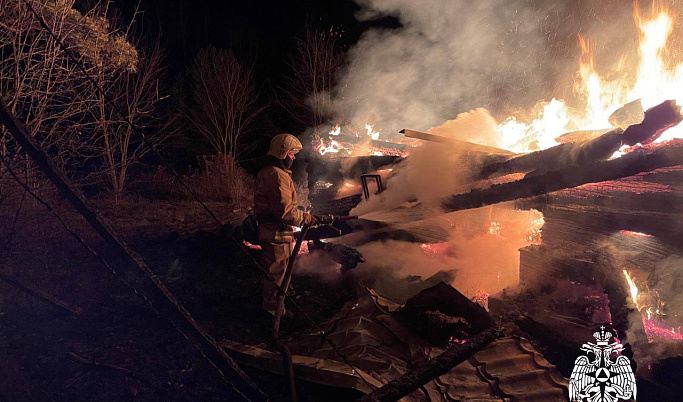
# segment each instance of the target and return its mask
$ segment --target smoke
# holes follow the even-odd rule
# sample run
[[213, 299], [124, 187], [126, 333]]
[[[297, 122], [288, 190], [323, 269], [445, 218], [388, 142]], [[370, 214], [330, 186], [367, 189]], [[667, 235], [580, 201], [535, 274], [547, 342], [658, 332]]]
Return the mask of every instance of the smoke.
[[[395, 166], [391, 176], [387, 180], [385, 192], [360, 203], [351, 213], [371, 219], [385, 220], [378, 216], [370, 217], [366, 215], [373, 211], [386, 211], [405, 206], [409, 203], [419, 202], [422, 211], [427, 208], [431, 211], [438, 207], [444, 197], [471, 189], [467, 186], [471, 181], [473, 168], [479, 165], [479, 160], [466, 153], [466, 149], [456, 143], [439, 143], [425, 142], [422, 146], [415, 148], [403, 162]], [[489, 113], [483, 109], [477, 109], [457, 116], [454, 120], [449, 121], [431, 131], [444, 137], [462, 140], [476, 134], [483, 143], [492, 143], [495, 136], [495, 126]], [[432, 212], [419, 218], [423, 220], [426, 215], [434, 215], [438, 212]]]
[[410, 291], [404, 283], [409, 278], [425, 280], [441, 272], [449, 272], [455, 277], [451, 284], [464, 294], [470, 296], [483, 292], [493, 294], [507, 287], [516, 285], [518, 281], [519, 253], [517, 249], [531, 244], [529, 232], [541, 215], [536, 211], [517, 211], [504, 207], [489, 207], [475, 210], [457, 212], [444, 215], [438, 218], [442, 225], [449, 229], [449, 238], [441, 243], [420, 243], [391, 240], [376, 241], [356, 247], [368, 261], [356, 269], [355, 273], [361, 281], [374, 288], [381, 294], [400, 302], [414, 294], [400, 292], [403, 287]]
[[544, 75], [546, 43], [537, 23], [544, 17], [530, 2], [519, 0], [504, 2], [489, 0], [474, 2], [433, 0], [416, 2], [412, 1], [363, 0], [358, 3], [364, 8], [358, 18], [366, 20], [382, 15], [393, 15], [401, 21], [400, 29], [367, 31], [351, 53], [351, 61], [335, 102], [335, 110], [352, 112], [351, 123], [358, 126], [368, 123], [376, 124], [385, 133], [395, 133], [404, 126], [423, 131], [453, 117], [455, 113], [475, 107], [497, 108], [515, 93], [537, 99], [543, 98], [543, 88], [534, 83]]
[[683, 267], [683, 256], [677, 255], [673, 255], [668, 257], [656, 266], [654, 274], [652, 276], [652, 288], [657, 289], [659, 295], [666, 303], [667, 314], [673, 318], [670, 324], [674, 327], [678, 327], [679, 334], [683, 328], [679, 327], [683, 324], [683, 295], [680, 290], [683, 289], [683, 272], [680, 267]]
[[367, 31], [350, 51], [347, 68], [341, 75], [340, 84], [336, 90], [333, 108], [338, 118], [360, 128], [369, 123], [382, 132], [382, 138], [400, 136], [396, 133], [403, 127], [423, 131], [454, 117], [458, 113], [476, 108], [486, 108], [500, 119], [520, 110], [528, 110], [539, 101], [549, 101], [554, 97], [569, 100], [574, 95], [572, 85], [577, 73], [579, 50], [577, 34], [587, 37], [595, 51], [597, 66], [609, 71], [624, 60], [622, 55], [633, 56], [636, 52], [638, 36], [633, 20], [633, 2], [629, 0], [592, 1], [582, 0], [572, 2], [513, 0], [483, 0], [475, 2], [460, 0], [357, 0], [361, 10], [356, 17], [364, 22], [383, 16], [392, 16], [401, 23], [399, 29], [374, 28]]

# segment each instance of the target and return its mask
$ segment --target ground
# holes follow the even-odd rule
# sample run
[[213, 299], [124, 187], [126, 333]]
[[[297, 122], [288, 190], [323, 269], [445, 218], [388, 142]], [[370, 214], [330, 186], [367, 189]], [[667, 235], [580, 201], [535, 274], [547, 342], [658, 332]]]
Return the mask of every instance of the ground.
[[[4, 203], [2, 210], [2, 257], [0, 269], [0, 365], [5, 373], [0, 378], [0, 400], [106, 401], [121, 400], [239, 400], [233, 389], [167, 320], [158, 317], [132, 288], [124, 283], [70, 235], [52, 215], [27, 197], [17, 215], [19, 201]], [[197, 203], [183, 201], [154, 201], [135, 196], [113, 206], [109, 200], [94, 200], [94, 204], [129, 245], [140, 254], [201, 325], [216, 339], [226, 338], [252, 344], [267, 342], [270, 328], [270, 317], [260, 309], [262, 274], [255, 266], [256, 253], [246, 253], [230, 235], [229, 224], [238, 222], [242, 213], [225, 204], [213, 203], [208, 206], [226, 226], [221, 229]], [[347, 299], [354, 297], [352, 288], [322, 283], [309, 276], [293, 280], [297, 290], [294, 298], [315, 321], [330, 317]], [[116, 271], [123, 264], [77, 213], [63, 202], [53, 198], [51, 202], [71, 229], [75, 231]], [[260, 387], [276, 400], [286, 396], [286, 387], [279, 377], [253, 371], [248, 371]], [[301, 314], [283, 324], [283, 336], [309, 328], [311, 323]], [[309, 384], [300, 384], [299, 400], [318, 400], [322, 389]], [[358, 395], [351, 392], [337, 392], [339, 400], [352, 400]]]

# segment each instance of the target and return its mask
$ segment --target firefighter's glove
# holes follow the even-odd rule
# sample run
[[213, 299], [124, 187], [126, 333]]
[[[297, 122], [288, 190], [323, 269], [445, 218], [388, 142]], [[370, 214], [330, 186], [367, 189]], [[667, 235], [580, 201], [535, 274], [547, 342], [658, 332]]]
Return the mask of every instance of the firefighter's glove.
[[318, 219], [313, 215], [309, 213], [304, 213], [304, 215], [303, 224], [306, 225], [314, 226], [318, 224]]

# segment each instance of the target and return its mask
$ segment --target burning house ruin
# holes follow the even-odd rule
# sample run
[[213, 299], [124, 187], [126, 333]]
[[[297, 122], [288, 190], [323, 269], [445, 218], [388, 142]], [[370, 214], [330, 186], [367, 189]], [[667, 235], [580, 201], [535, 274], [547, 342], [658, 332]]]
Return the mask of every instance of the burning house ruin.
[[[533, 112], [497, 121], [487, 109], [474, 109], [436, 127], [410, 126], [394, 134], [369, 121], [359, 125], [357, 116], [333, 125], [315, 128], [305, 149], [312, 149], [305, 172], [308, 196], [320, 226], [300, 230], [280, 293], [270, 344], [251, 344], [228, 339], [213, 339], [142, 259], [125, 245], [50, 162], [4, 107], [0, 111], [5, 125], [32, 157], [97, 232], [140, 269], [123, 273], [140, 281], [158, 309], [181, 324], [177, 328], [222, 373], [237, 373], [238, 387], [256, 401], [264, 397], [237, 364], [280, 375], [287, 379], [295, 401], [295, 379], [346, 391], [362, 400], [458, 401], [564, 401], [578, 393], [592, 401], [617, 401], [615, 396], [599, 399], [587, 386], [599, 379], [586, 380], [584, 369], [619, 354], [620, 374], [633, 380], [619, 394], [632, 396], [651, 401], [678, 400], [677, 386], [683, 378], [683, 301], [680, 291], [683, 284], [683, 114], [683, 65], [669, 66], [663, 55], [673, 29], [673, 17], [662, 7], [652, 6], [652, 15], [644, 15], [636, 3], [633, 16], [639, 33], [639, 59], [629, 71], [623, 62], [607, 81], [597, 70], [592, 42], [579, 35], [581, 55], [574, 91], [584, 103], [579, 107], [559, 99], [539, 103]], [[333, 289], [350, 290], [341, 308], [316, 323], [301, 309], [312, 326], [283, 336], [279, 331], [285, 303], [299, 307], [287, 288], [297, 263], [295, 275], [314, 275]], [[245, 238], [246, 256], [254, 261], [261, 247]], [[594, 353], [596, 363], [577, 358], [582, 350]], [[408, 123], [430, 121], [419, 116]], [[420, 115], [416, 107], [409, 114]]]
[[[309, 171], [310, 198], [317, 213], [360, 215], [359, 221], [337, 226], [325, 241], [360, 252], [366, 261], [355, 277], [368, 288], [359, 301], [322, 326], [339, 342], [359, 372], [342, 374], [346, 369], [328, 346], [292, 340], [290, 344], [303, 379], [326, 383], [319, 369], [342, 376], [328, 384], [355, 388], [364, 392], [404, 379], [420, 363], [407, 352], [418, 345], [463, 344], [488, 325], [476, 328], [465, 307], [453, 308], [447, 291], [432, 285], [446, 282], [487, 309], [496, 321], [517, 335], [492, 342], [444, 376], [432, 375], [407, 400], [480, 400], [567, 400], [567, 382], [582, 343], [590, 340], [598, 325], [609, 325], [616, 340], [624, 343], [644, 400], [669, 400], [680, 379], [682, 348], [680, 282], [683, 266], [681, 200], [683, 149], [680, 103], [680, 68], [668, 66], [662, 57], [673, 23], [665, 9], [655, 9], [650, 16], [642, 15], [636, 6], [634, 17], [640, 33], [640, 60], [634, 78], [606, 81], [597, 73], [590, 43], [580, 36], [582, 52], [575, 91], [586, 95], [585, 109], [581, 112], [556, 99], [544, 104], [537, 118], [527, 124], [511, 117], [498, 124], [485, 109], [473, 110], [427, 132], [404, 129], [401, 137], [385, 136], [368, 124], [362, 131], [349, 124], [334, 126], [312, 140], [319, 159]], [[405, 312], [421, 298], [442, 298], [442, 304], [424, 305], [418, 314], [408, 317]], [[267, 352], [231, 346], [242, 355], [262, 355], [261, 367], [269, 366]], [[440, 330], [450, 334], [446, 343], [432, 339]], [[320, 262], [312, 256], [304, 256], [299, 263]]]

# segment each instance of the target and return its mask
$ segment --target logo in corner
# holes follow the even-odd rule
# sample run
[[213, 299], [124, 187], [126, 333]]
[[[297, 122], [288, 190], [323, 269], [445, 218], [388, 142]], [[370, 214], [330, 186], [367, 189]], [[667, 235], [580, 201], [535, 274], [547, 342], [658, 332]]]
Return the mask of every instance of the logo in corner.
[[[605, 331], [605, 326], [600, 326], [600, 332], [596, 332], [592, 335], [596, 340], [595, 344], [589, 342], [582, 345], [581, 350], [586, 351], [587, 355], [579, 356], [575, 361], [569, 384], [569, 396], [571, 402], [616, 402], [621, 399], [626, 400], [636, 397], [636, 381], [628, 358], [621, 355], [623, 348], [620, 342], [608, 343], [612, 338], [612, 333]], [[591, 352], [594, 356], [593, 360], [588, 360]], [[612, 361], [612, 355], [616, 355], [616, 359]]]

